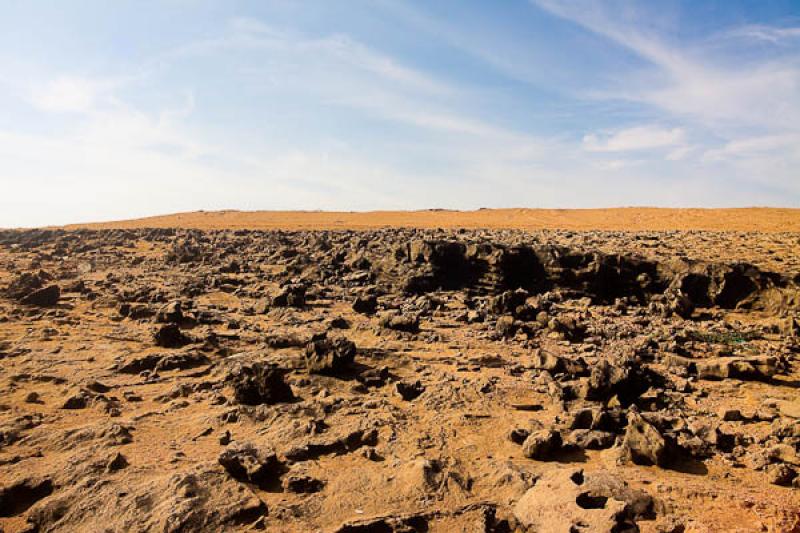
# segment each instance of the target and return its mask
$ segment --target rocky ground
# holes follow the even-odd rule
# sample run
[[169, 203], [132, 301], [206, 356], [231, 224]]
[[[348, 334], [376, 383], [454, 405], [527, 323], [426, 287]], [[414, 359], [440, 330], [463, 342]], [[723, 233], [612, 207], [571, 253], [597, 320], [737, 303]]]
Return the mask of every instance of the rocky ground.
[[0, 231], [0, 531], [290, 531], [359, 532], [800, 531], [800, 430], [798, 312], [800, 308], [800, 233], [618, 232], [408, 230], [263, 232], [240, 230], [117, 229]]

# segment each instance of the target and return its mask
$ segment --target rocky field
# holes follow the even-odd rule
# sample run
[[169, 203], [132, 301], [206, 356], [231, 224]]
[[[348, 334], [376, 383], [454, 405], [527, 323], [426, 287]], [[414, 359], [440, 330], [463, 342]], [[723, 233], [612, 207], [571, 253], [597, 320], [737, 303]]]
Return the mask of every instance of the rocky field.
[[0, 231], [0, 531], [152, 531], [389, 532], [800, 531], [800, 367], [800, 237], [799, 233], [532, 231], [511, 230], [213, 231], [162, 229]]

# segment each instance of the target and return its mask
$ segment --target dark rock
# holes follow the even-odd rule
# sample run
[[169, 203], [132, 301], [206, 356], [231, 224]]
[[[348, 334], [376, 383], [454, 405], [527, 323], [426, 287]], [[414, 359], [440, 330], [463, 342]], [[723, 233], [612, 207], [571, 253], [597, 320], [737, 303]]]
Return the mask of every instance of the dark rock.
[[126, 457], [117, 451], [113, 456], [108, 462], [105, 469], [109, 472], [113, 472], [121, 470], [127, 467], [129, 464]]
[[491, 312], [498, 315], [509, 314], [517, 317], [525, 304], [528, 297], [529, 293], [523, 289], [519, 289], [512, 291], [506, 291], [489, 299], [489, 308]]
[[540, 350], [533, 354], [531, 362], [533, 367], [540, 370], [546, 370], [552, 374], [565, 373], [574, 376], [578, 376], [585, 375], [587, 371], [587, 363], [581, 358], [568, 358]]
[[34, 391], [27, 394], [25, 400], [26, 403], [41, 403], [41, 400], [40, 395], [36, 392]]
[[74, 410], [83, 409], [89, 406], [92, 401], [93, 397], [87, 390], [82, 390], [77, 393], [69, 397], [62, 405], [62, 409]]
[[55, 285], [50, 285], [50, 286], [34, 291], [20, 299], [20, 304], [42, 307], [50, 307], [56, 305], [60, 297], [61, 293], [59, 286]]
[[154, 368], [158, 372], [174, 370], [184, 370], [206, 365], [210, 363], [209, 358], [200, 353], [170, 353], [161, 356]]
[[332, 337], [322, 336], [309, 342], [306, 346], [305, 360], [308, 371], [312, 373], [331, 374], [336, 374], [346, 371], [350, 368], [354, 361], [356, 353], [356, 347], [353, 342], [344, 337]]
[[301, 308], [306, 305], [306, 287], [301, 284], [287, 284], [281, 288], [279, 292], [271, 299], [271, 305], [274, 307], [288, 307]]
[[115, 367], [117, 372], [129, 374], [138, 374], [142, 372], [155, 369], [165, 355], [160, 354], [148, 354], [142, 356], [136, 357], [126, 362], [118, 363]]
[[369, 296], [357, 297], [352, 305], [352, 309], [356, 312], [362, 314], [368, 315], [372, 315], [376, 313], [378, 304], [377, 296], [371, 295]]
[[50, 495], [54, 490], [54, 485], [52, 481], [46, 478], [35, 478], [29, 477], [13, 482], [8, 483], [4, 482], [0, 489], [0, 517], [10, 517], [20, 515], [38, 501]]
[[262, 488], [269, 487], [277, 482], [285, 469], [273, 450], [266, 448], [257, 448], [250, 443], [230, 444], [218, 457], [218, 461], [233, 478], [239, 481], [252, 483]]
[[405, 401], [412, 401], [422, 394], [425, 390], [425, 388], [419, 380], [412, 382], [401, 381], [396, 383], [396, 390]]
[[25, 272], [14, 278], [4, 292], [6, 297], [16, 300], [20, 300], [30, 293], [42, 288], [49, 277], [40, 273]]
[[180, 324], [184, 317], [181, 301], [175, 301], [163, 306], [156, 314], [156, 321], [162, 323], [173, 323]]
[[234, 390], [234, 395], [237, 402], [247, 405], [272, 404], [293, 401], [295, 397], [290, 386], [284, 381], [285, 371], [274, 366], [264, 363], [250, 363], [236, 368], [226, 377], [226, 381]]
[[509, 435], [509, 439], [516, 444], [522, 445], [527, 438], [530, 434], [530, 430], [523, 428], [515, 428], [510, 431]]
[[168, 348], [178, 348], [186, 345], [192, 342], [192, 339], [183, 333], [177, 324], [165, 324], [158, 329], [154, 334], [154, 339], [157, 346]]
[[383, 366], [379, 368], [371, 368], [361, 372], [358, 374], [357, 378], [359, 382], [368, 387], [379, 387], [384, 385], [389, 377], [389, 370], [387, 366]]

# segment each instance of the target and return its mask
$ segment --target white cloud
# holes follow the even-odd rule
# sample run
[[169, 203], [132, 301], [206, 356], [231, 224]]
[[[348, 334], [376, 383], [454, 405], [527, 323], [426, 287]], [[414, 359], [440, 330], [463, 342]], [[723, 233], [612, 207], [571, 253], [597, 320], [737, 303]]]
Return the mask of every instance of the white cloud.
[[747, 25], [724, 33], [726, 36], [744, 38], [759, 41], [766, 41], [774, 44], [778, 44], [788, 40], [796, 39], [800, 39], [800, 27], [778, 27], [763, 25]]
[[800, 156], [800, 135], [793, 134], [774, 135], [754, 137], [739, 139], [726, 143], [723, 147], [706, 151], [703, 155], [703, 159], [709, 161], [718, 161], [733, 158], [741, 158], [759, 156], [776, 152], [780, 155], [792, 156], [796, 157]]
[[31, 103], [40, 110], [52, 112], [85, 112], [91, 109], [95, 103], [98, 96], [109, 87], [107, 83], [78, 77], [63, 76], [49, 81], [42, 85], [32, 89], [30, 97]]
[[648, 125], [634, 127], [611, 133], [589, 134], [583, 137], [583, 144], [585, 149], [594, 152], [618, 152], [653, 149], [658, 148], [673, 147], [685, 144], [685, 135], [683, 129], [679, 128], [668, 129], [657, 126]]

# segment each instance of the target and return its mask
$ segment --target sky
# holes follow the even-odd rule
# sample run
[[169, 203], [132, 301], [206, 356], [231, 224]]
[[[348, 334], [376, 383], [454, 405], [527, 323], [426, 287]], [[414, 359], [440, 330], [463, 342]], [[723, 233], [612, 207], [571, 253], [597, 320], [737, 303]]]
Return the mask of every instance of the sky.
[[508, 207], [582, 208], [643, 205], [673, 207], [800, 206], [800, 0], [608, 0], [342, 0], [120, 0], [0, 1], [0, 228], [120, 219], [202, 209], [301, 209], [346, 210]]

